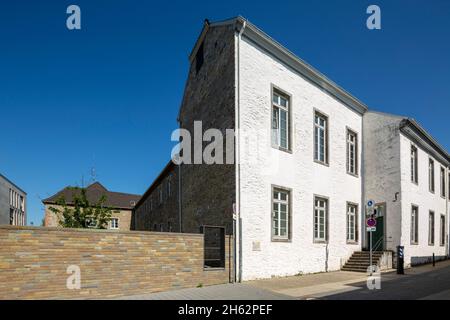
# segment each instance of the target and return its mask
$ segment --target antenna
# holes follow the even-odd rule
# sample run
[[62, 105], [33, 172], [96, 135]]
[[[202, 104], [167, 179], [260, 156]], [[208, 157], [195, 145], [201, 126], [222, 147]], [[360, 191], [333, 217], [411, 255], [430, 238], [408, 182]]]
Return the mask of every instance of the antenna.
[[91, 169], [91, 178], [92, 182], [96, 182], [96, 170], [94, 165]]

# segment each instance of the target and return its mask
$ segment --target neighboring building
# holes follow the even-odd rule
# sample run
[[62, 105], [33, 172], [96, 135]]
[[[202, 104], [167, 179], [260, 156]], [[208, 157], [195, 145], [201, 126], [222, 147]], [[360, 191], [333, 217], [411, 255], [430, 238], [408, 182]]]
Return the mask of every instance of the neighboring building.
[[[377, 112], [367, 112], [364, 117], [364, 186], [366, 199], [372, 199], [378, 203], [377, 230], [374, 234], [373, 243], [380, 242], [379, 250], [390, 250], [395, 251], [398, 245], [404, 246], [406, 266], [418, 264], [432, 260], [433, 253], [438, 260], [448, 256], [448, 222], [450, 191], [449, 178], [449, 171], [450, 161], [448, 153], [417, 123], [413, 119]], [[368, 247], [367, 238], [364, 246]]]
[[[108, 225], [108, 229], [126, 231], [131, 229], [131, 224], [132, 210], [141, 197], [139, 195], [129, 194], [109, 191], [97, 181], [86, 188], [86, 194], [87, 198], [90, 203], [97, 203], [102, 196], [106, 197], [105, 206], [112, 208], [112, 212], [111, 219]], [[49, 209], [52, 207], [58, 207], [57, 202], [62, 196], [69, 207], [72, 204], [74, 192], [79, 192], [70, 187], [66, 187], [54, 195], [44, 200], [43, 203], [45, 206], [45, 221], [44, 226], [49, 227], [59, 227], [59, 217]]]
[[180, 232], [179, 206], [178, 189], [178, 166], [176, 166], [170, 161], [161, 173], [136, 204], [132, 221], [134, 230], [145, 230], [165, 232]]
[[20, 188], [4, 176], [0, 174], [0, 224], [7, 224], [11, 225], [22, 226], [26, 225], [27, 221], [26, 206], [26, 193]]
[[[240, 17], [215, 23], [206, 22], [190, 56], [190, 68], [178, 119], [180, 128], [189, 130], [194, 137], [194, 121], [202, 121], [202, 132], [212, 128], [217, 129], [225, 135], [227, 129], [236, 129], [233, 164], [183, 164], [179, 166], [169, 165], [145, 194], [154, 196], [169, 171], [178, 173], [179, 198], [172, 198], [173, 203], [149, 210], [142, 208], [143, 199], [136, 208], [136, 228], [150, 230], [153, 223], [165, 222], [168, 218], [181, 221], [180, 232], [200, 232], [201, 226], [224, 226], [227, 234], [234, 234], [235, 275], [243, 280], [338, 270], [347, 263], [353, 254], [366, 248], [365, 203], [370, 198], [385, 206], [387, 219], [398, 217], [386, 236], [384, 248], [393, 250], [407, 239], [406, 203], [418, 196], [405, 186], [403, 171], [411, 157], [404, 152], [406, 141], [400, 147], [379, 146], [377, 134], [392, 134], [369, 129], [379, 124], [364, 104], [297, 57], [245, 19]], [[429, 199], [429, 204], [418, 200], [419, 210], [434, 210], [436, 222], [444, 214], [444, 247], [436, 246], [435, 255], [443, 256], [448, 245], [448, 201], [437, 197]], [[450, 156], [425, 133], [420, 133], [435, 155], [436, 178], [441, 164], [447, 177]], [[420, 246], [413, 248], [405, 247], [406, 257], [428, 257], [433, 250]], [[385, 147], [385, 158], [378, 158], [377, 152], [366, 153], [367, 144], [373, 144], [380, 148]], [[409, 137], [406, 133], [398, 134], [391, 142]], [[388, 161], [398, 162], [398, 166], [392, 169], [386, 167]], [[379, 195], [375, 191], [376, 187], [385, 189]], [[429, 170], [421, 163], [417, 170]], [[401, 132], [407, 132], [408, 125], [404, 125]], [[439, 241], [436, 228], [435, 243]], [[385, 165], [380, 172], [377, 166]]]

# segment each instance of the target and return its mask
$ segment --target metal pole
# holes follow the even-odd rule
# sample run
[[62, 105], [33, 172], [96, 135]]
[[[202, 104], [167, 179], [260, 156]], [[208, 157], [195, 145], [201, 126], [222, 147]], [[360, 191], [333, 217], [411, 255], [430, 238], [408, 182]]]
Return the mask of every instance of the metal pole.
[[372, 274], [372, 231], [369, 232], [370, 246], [370, 269]]

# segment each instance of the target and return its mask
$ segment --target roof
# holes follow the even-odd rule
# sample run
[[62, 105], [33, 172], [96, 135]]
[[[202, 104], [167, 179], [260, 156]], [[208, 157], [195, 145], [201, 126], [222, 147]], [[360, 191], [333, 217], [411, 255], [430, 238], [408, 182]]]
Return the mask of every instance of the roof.
[[[134, 208], [135, 204], [138, 202], [141, 197], [140, 195], [130, 194], [117, 192], [113, 192], [108, 190], [99, 182], [95, 182], [86, 188], [86, 195], [88, 200], [93, 203], [98, 201], [103, 195], [106, 196], [106, 201], [105, 205], [114, 209], [126, 209], [130, 210]], [[73, 197], [77, 192], [78, 194], [80, 189], [68, 186], [54, 195], [42, 201], [45, 204], [56, 204], [58, 200], [63, 196], [67, 204], [72, 204]]]
[[401, 132], [435, 157], [447, 166], [450, 166], [450, 155], [443, 146], [438, 143], [436, 139], [431, 136], [415, 119], [405, 116], [399, 115], [383, 112], [370, 110], [367, 114], [375, 114], [380, 115], [394, 119], [396, 124]]
[[0, 177], [16, 188], [18, 190], [24, 194], [26, 195], [27, 194], [24, 190], [19, 187], [14, 183], [6, 177], [0, 173]]
[[400, 130], [418, 142], [429, 146], [440, 155], [445, 162], [448, 167], [450, 164], [450, 154], [446, 150], [446, 149], [439, 144], [415, 119], [411, 118], [403, 118], [400, 122]]
[[157, 177], [146, 191], [141, 198], [136, 204], [136, 208], [140, 206], [142, 202], [146, 199], [161, 182], [168, 174], [168, 173], [172, 171], [175, 166], [175, 165], [172, 160], [170, 160], [163, 169]]
[[235, 25], [235, 30], [245, 38], [249, 40], [274, 57], [297, 72], [317, 86], [331, 95], [353, 110], [361, 114], [365, 113], [369, 109], [366, 105], [358, 99], [346, 91], [324, 75], [297, 56], [257, 27], [241, 16], [238, 16], [227, 20], [209, 23], [206, 19], [203, 28], [189, 56], [190, 61], [195, 58], [196, 53], [208, 31], [209, 28], [228, 25]]

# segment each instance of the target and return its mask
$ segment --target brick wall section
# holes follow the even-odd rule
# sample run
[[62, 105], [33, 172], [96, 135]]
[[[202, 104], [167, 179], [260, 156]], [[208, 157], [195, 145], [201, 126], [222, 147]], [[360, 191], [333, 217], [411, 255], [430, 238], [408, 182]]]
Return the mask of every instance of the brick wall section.
[[[117, 297], [125, 295], [140, 294], [181, 288], [194, 287], [200, 284], [209, 285], [230, 282], [229, 266], [232, 265], [228, 255], [231, 250], [229, 238], [226, 239], [226, 268], [204, 271], [203, 266], [203, 235], [198, 234], [161, 233], [128, 231], [129, 232], [117, 232], [105, 230], [98, 231], [74, 229], [0, 226], [0, 299], [60, 299], [85, 298], [89, 299]], [[66, 272], [68, 265], [78, 265], [81, 270], [81, 290], [67, 290], [66, 281], [69, 276]]]
[[[234, 27], [230, 25], [213, 27], [209, 29], [203, 42], [204, 52], [204, 63], [197, 74], [195, 58], [190, 67], [179, 118], [181, 127], [190, 131], [193, 139], [194, 135], [194, 121], [202, 121], [203, 132], [210, 128], [219, 129], [225, 138], [226, 129], [235, 129], [235, 66]], [[227, 235], [232, 233], [232, 208], [235, 201], [235, 164], [194, 164], [190, 165], [182, 164], [181, 169], [182, 217], [183, 231], [196, 233], [201, 225], [207, 225], [226, 226]], [[192, 148], [192, 158], [194, 149]]]

